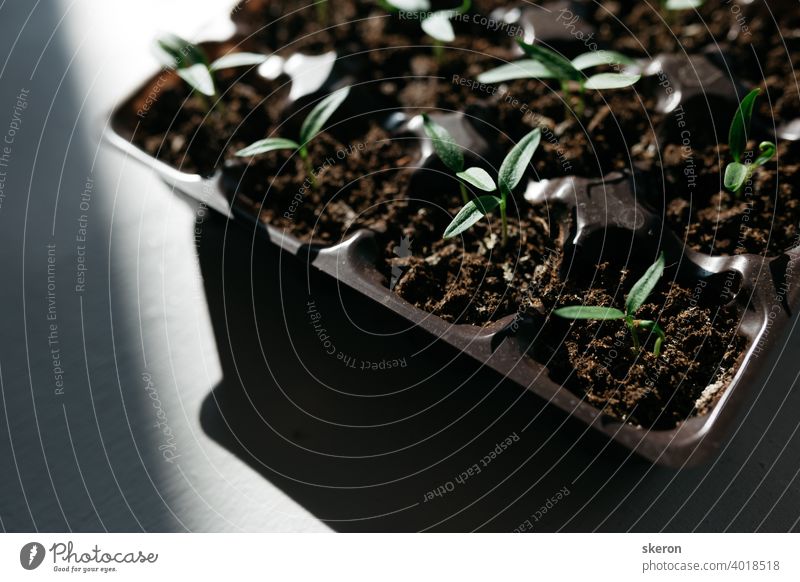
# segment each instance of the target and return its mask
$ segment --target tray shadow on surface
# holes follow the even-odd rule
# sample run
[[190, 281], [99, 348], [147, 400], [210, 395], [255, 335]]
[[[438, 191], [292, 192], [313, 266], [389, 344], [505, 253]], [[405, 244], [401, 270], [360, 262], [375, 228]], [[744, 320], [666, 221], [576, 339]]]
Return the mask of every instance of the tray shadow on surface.
[[[594, 529], [649, 469], [672, 474], [667, 469], [655, 469], [533, 395], [420, 330], [407, 328], [409, 322], [318, 273], [308, 276], [303, 265], [243, 228], [216, 218], [203, 223], [198, 252], [224, 378], [202, 403], [201, 424], [209, 436], [232, 452], [332, 528], [340, 531], [513, 530], [529, 519], [536, 531]], [[567, 494], [534, 522], [532, 516], [566, 488]], [[365, 362], [386, 362], [387, 369], [361, 369]]]

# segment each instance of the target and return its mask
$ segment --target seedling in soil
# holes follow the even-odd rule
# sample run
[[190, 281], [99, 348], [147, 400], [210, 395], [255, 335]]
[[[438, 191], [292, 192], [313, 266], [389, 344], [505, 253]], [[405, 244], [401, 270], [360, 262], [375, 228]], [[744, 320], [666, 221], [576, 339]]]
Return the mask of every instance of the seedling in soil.
[[[502, 236], [502, 246], [506, 246], [508, 238], [507, 203], [509, 197], [524, 175], [527, 167], [540, 142], [541, 130], [537, 127], [521, 139], [507, 155], [501, 165], [498, 175], [500, 197], [494, 194], [482, 195], [468, 202], [458, 213], [444, 232], [444, 238], [451, 238], [467, 230], [488, 213], [499, 207], [501, 216]], [[498, 186], [486, 171], [478, 167], [471, 167], [456, 174], [459, 178], [483, 191], [492, 193], [498, 191]]]
[[589, 306], [568, 306], [554, 310], [554, 314], [560, 317], [569, 319], [596, 320], [623, 320], [630, 331], [633, 342], [634, 350], [639, 351], [640, 345], [639, 330], [643, 330], [656, 334], [656, 338], [653, 353], [657, 358], [660, 354], [662, 345], [666, 338], [664, 331], [656, 321], [636, 319], [635, 315], [637, 310], [643, 305], [663, 274], [665, 263], [663, 251], [658, 259], [634, 285], [627, 297], [624, 311], [611, 307]]
[[426, 16], [420, 18], [421, 29], [434, 39], [434, 53], [437, 60], [441, 60], [444, 44], [455, 41], [455, 33], [450, 19], [469, 11], [473, 0], [463, 0], [460, 6], [456, 8], [431, 12], [428, 0], [379, 0], [380, 4], [389, 12], [405, 11], [421, 13], [428, 12]]
[[176, 74], [187, 83], [190, 87], [210, 100], [210, 110], [219, 100], [218, 93], [213, 74], [224, 69], [239, 67], [249, 67], [259, 65], [267, 60], [267, 55], [245, 52], [228, 53], [210, 63], [204, 49], [174, 34], [167, 34], [157, 39], [157, 46], [160, 50], [159, 55], [164, 65], [175, 70]]
[[642, 77], [638, 74], [624, 73], [599, 73], [587, 77], [583, 70], [602, 65], [622, 66], [636, 64], [633, 60], [618, 52], [603, 50], [584, 53], [570, 61], [556, 52], [541, 46], [529, 44], [519, 39], [515, 39], [526, 54], [526, 59], [503, 65], [478, 76], [478, 81], [482, 83], [498, 83], [510, 80], [531, 78], [542, 79], [555, 79], [559, 81], [567, 105], [572, 97], [571, 87], [577, 85], [578, 92], [577, 113], [582, 114], [584, 107], [584, 94], [586, 90], [601, 90], [623, 88], [633, 85]]
[[[464, 158], [461, 150], [447, 130], [443, 127], [429, 118], [427, 114], [423, 114], [423, 127], [426, 134], [431, 140], [436, 153], [443, 163], [458, 177], [464, 170]], [[460, 179], [459, 184], [462, 198], [465, 205], [470, 201], [464, 184]]]
[[775, 155], [777, 147], [775, 143], [767, 141], [761, 142], [759, 146], [760, 154], [754, 161], [743, 163], [742, 159], [747, 143], [747, 135], [750, 125], [755, 101], [761, 90], [757, 88], [748, 93], [739, 105], [733, 119], [729, 132], [729, 148], [733, 161], [726, 166], [724, 177], [724, 186], [732, 192], [738, 194], [742, 187], [751, 177], [756, 168], [765, 164]]
[[300, 129], [299, 143], [293, 140], [284, 138], [268, 138], [257, 141], [235, 153], [240, 157], [248, 157], [260, 155], [271, 151], [284, 150], [297, 150], [304, 163], [308, 178], [312, 186], [316, 186], [316, 180], [313, 163], [308, 152], [309, 143], [320, 133], [324, 125], [349, 95], [350, 87], [345, 87], [332, 93], [318, 103], [305, 119]]

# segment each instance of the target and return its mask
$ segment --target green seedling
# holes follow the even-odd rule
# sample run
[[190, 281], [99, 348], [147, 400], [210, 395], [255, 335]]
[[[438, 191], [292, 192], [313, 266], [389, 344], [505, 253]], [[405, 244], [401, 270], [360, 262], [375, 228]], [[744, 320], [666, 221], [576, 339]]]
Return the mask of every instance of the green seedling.
[[204, 49], [174, 34], [168, 34], [159, 38], [156, 42], [160, 59], [165, 66], [175, 70], [176, 74], [188, 84], [191, 88], [210, 100], [210, 110], [214, 105], [219, 99], [218, 93], [213, 74], [224, 69], [240, 67], [249, 67], [259, 65], [267, 60], [267, 55], [245, 52], [228, 53], [210, 63]]
[[[456, 8], [430, 12], [430, 4], [428, 0], [379, 0], [379, 4], [388, 11], [393, 12], [404, 11], [418, 13], [422, 30], [434, 39], [434, 50], [437, 60], [441, 60], [444, 44], [455, 41], [455, 33], [450, 19], [470, 11], [472, 0], [463, 0], [460, 6]], [[423, 16], [424, 12], [428, 15]]]
[[728, 144], [733, 161], [727, 165], [724, 175], [724, 186], [734, 194], [738, 194], [743, 186], [751, 177], [756, 168], [765, 164], [775, 155], [777, 148], [776, 144], [765, 140], [759, 144], [760, 154], [751, 162], [743, 163], [742, 158], [748, 141], [747, 137], [753, 112], [755, 101], [761, 92], [759, 88], [753, 90], [741, 101], [730, 126]]
[[665, 261], [663, 251], [657, 260], [634, 285], [627, 297], [624, 311], [611, 307], [589, 306], [568, 306], [554, 310], [554, 314], [563, 318], [577, 320], [623, 320], [630, 331], [633, 342], [634, 350], [638, 351], [640, 347], [639, 331], [643, 330], [656, 334], [656, 338], [653, 353], [657, 358], [660, 354], [662, 345], [666, 338], [664, 331], [656, 321], [636, 319], [635, 315], [637, 310], [642, 306], [664, 273]]
[[508, 199], [523, 177], [529, 163], [541, 140], [541, 130], [536, 128], [522, 138], [506, 156], [500, 167], [497, 184], [486, 171], [478, 167], [472, 167], [457, 173], [457, 177], [483, 191], [491, 193], [497, 192], [499, 187], [500, 196], [493, 194], [479, 196], [469, 202], [459, 211], [445, 231], [444, 238], [450, 238], [462, 233], [474, 225], [484, 216], [496, 208], [500, 209], [502, 233], [502, 246], [506, 246], [508, 238], [507, 209]]
[[349, 94], [350, 87], [345, 87], [330, 94], [316, 105], [305, 119], [300, 129], [299, 142], [284, 138], [268, 138], [257, 141], [235, 153], [240, 157], [248, 157], [260, 155], [271, 151], [284, 150], [297, 150], [305, 166], [308, 178], [312, 186], [316, 186], [316, 178], [313, 164], [308, 151], [309, 144], [321, 131], [324, 125], [345, 100]]
[[[455, 142], [453, 138], [445, 128], [430, 119], [427, 114], [422, 114], [424, 132], [431, 139], [434, 150], [445, 166], [457, 176], [464, 171], [464, 158], [461, 149]], [[459, 180], [460, 192], [465, 205], [470, 201], [463, 181]]]
[[556, 52], [541, 46], [529, 44], [519, 39], [515, 39], [526, 54], [526, 59], [506, 64], [481, 74], [477, 77], [480, 83], [498, 83], [510, 80], [531, 78], [542, 79], [555, 79], [560, 82], [563, 95], [568, 104], [571, 97], [571, 88], [577, 85], [578, 93], [577, 114], [582, 114], [584, 107], [584, 94], [586, 90], [602, 90], [628, 87], [634, 84], [642, 77], [638, 74], [624, 73], [599, 73], [587, 77], [583, 70], [602, 65], [622, 66], [636, 64], [632, 59], [617, 52], [604, 50], [594, 51], [580, 55], [571, 61]]

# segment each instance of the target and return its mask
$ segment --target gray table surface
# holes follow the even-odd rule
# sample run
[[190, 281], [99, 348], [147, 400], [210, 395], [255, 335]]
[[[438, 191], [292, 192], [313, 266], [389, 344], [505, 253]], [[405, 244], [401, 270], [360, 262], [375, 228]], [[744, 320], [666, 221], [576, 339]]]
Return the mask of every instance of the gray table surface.
[[[6, 0], [0, 3], [0, 139], [16, 127], [0, 207], [0, 396], [0, 527], [6, 531], [321, 531], [512, 530], [550, 504], [533, 526], [536, 531], [688, 531], [784, 531], [796, 528], [800, 513], [800, 458], [797, 332], [771, 360], [772, 374], [752, 390], [753, 398], [734, 435], [715, 462], [679, 471], [650, 466], [513, 386], [420, 333], [403, 330], [403, 322], [321, 277], [307, 278], [284, 257], [254, 240], [249, 230], [232, 227], [170, 191], [147, 168], [114, 151], [99, 139], [109, 109], [154, 66], [147, 47], [159, 30], [191, 34], [226, 3], [180, 0], [136, 2]], [[406, 359], [408, 366], [392, 370], [353, 370], [327, 354], [309, 322], [308, 301], [312, 299], [338, 352], [361, 360]], [[469, 469], [511, 434], [519, 439], [477, 473], [428, 502], [425, 495]], [[25, 89], [27, 106], [12, 126], [17, 96]], [[547, 504], [560, 490], [569, 495]], [[85, 264], [83, 289], [77, 270]]]

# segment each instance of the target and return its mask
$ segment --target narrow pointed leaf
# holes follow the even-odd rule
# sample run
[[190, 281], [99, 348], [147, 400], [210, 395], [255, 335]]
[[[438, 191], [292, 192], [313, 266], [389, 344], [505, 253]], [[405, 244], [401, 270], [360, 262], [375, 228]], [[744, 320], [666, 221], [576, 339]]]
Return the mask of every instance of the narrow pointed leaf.
[[188, 85], [201, 94], [211, 97], [217, 93], [213, 78], [208, 68], [208, 61], [204, 51], [198, 46], [174, 34], [167, 34], [157, 39], [158, 57], [164, 66], [173, 69]]
[[423, 128], [427, 136], [432, 140], [432, 144], [437, 155], [450, 170], [456, 173], [461, 172], [464, 166], [464, 161], [462, 152], [460, 148], [446, 129], [437, 123], [433, 121], [425, 114], [423, 114]]
[[255, 142], [244, 148], [236, 152], [236, 156], [245, 157], [254, 156], [272, 151], [288, 149], [293, 150], [299, 149], [300, 145], [291, 140], [282, 138], [267, 138]]
[[454, 218], [443, 234], [443, 238], [450, 238], [462, 233], [479, 221], [484, 216], [495, 208], [500, 204], [501, 200], [495, 196], [485, 195], [472, 200], [464, 206]]
[[627, 298], [626, 305], [626, 313], [632, 317], [645, 301], [653, 290], [663, 274], [665, 266], [665, 260], [663, 250], [654, 264], [650, 266], [643, 276], [634, 284]]
[[541, 46], [527, 43], [517, 37], [517, 42], [528, 57], [540, 62], [553, 72], [556, 78], [568, 80], [581, 80], [581, 73], [572, 64], [569, 60], [557, 53], [551, 50]]
[[632, 65], [636, 64], [634, 60], [618, 52], [606, 50], [598, 50], [580, 55], [571, 61], [573, 67], [580, 71], [591, 67], [603, 65]]
[[602, 73], [590, 76], [584, 85], [584, 89], [593, 90], [601, 90], [622, 88], [630, 86], [634, 84], [640, 80], [641, 76], [637, 74], [613, 73]]
[[659, 335], [657, 338], [655, 343], [653, 352], [655, 357], [659, 357], [661, 352], [661, 348], [666, 338], [662, 335]]
[[725, 188], [734, 193], [738, 192], [742, 187], [747, 179], [749, 171], [747, 165], [737, 162], [732, 162], [726, 166], [724, 177], [724, 184]]
[[731, 124], [729, 135], [728, 143], [732, 157], [735, 162], [741, 162], [741, 158], [746, 146], [748, 133], [754, 107], [755, 100], [760, 95], [760, 89], [756, 88], [746, 95], [738, 107]]
[[176, 73], [188, 84], [194, 89], [204, 95], [211, 97], [216, 94], [214, 82], [210, 72], [205, 64], [196, 64], [187, 67], [176, 69]]
[[455, 34], [450, 18], [457, 13], [450, 10], [437, 11], [421, 22], [421, 27], [424, 32], [433, 38], [441, 42], [453, 42], [455, 39]]
[[622, 319], [626, 316], [621, 310], [609, 307], [589, 306], [568, 306], [560, 308], [554, 310], [554, 314], [560, 317], [570, 319], [610, 320]]
[[229, 68], [242, 67], [248, 67], [262, 64], [268, 59], [268, 55], [244, 52], [238, 52], [236, 53], [229, 53], [212, 62], [210, 66], [210, 71], [216, 71]]
[[471, 167], [464, 171], [457, 173], [457, 176], [466, 182], [484, 191], [491, 192], [496, 191], [497, 187], [492, 178], [484, 169], [477, 167]]
[[350, 86], [338, 90], [328, 96], [318, 103], [305, 119], [301, 127], [300, 134], [300, 140], [301, 144], [305, 145], [321, 131], [324, 125], [349, 95]]
[[157, 46], [160, 50], [159, 57], [163, 64], [168, 67], [178, 69], [198, 64], [208, 64], [208, 60], [203, 50], [198, 46], [174, 34], [169, 33], [159, 37], [156, 42]]
[[517, 143], [504, 160], [501, 166], [498, 176], [499, 185], [506, 189], [508, 194], [517, 186], [524, 175], [530, 161], [540, 142], [541, 136], [541, 129], [535, 128]]
[[760, 155], [754, 160], [753, 164], [759, 166], [763, 165], [769, 161], [775, 154], [777, 149], [775, 144], [771, 142], [765, 141], [759, 145]]
[[478, 83], [498, 83], [511, 80], [533, 78], [542, 79], [555, 78], [556, 75], [541, 62], [530, 59], [524, 59], [519, 61], [506, 64], [481, 74], [477, 77]]

